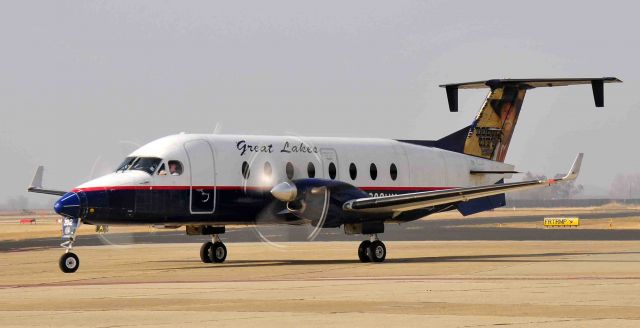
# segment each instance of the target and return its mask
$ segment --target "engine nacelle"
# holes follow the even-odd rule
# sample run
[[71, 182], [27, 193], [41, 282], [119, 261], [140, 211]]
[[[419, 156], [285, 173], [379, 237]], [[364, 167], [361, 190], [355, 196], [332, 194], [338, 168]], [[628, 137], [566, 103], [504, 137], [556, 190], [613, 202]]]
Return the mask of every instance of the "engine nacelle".
[[340, 181], [320, 179], [301, 179], [288, 182], [284, 182], [274, 187], [271, 192], [273, 196], [282, 201], [286, 201], [286, 206], [290, 213], [302, 219], [310, 221], [313, 226], [330, 227], [337, 227], [348, 222], [357, 222], [361, 220], [350, 213], [343, 210], [343, 205], [346, 201], [358, 198], [368, 197], [368, 194], [355, 186]]

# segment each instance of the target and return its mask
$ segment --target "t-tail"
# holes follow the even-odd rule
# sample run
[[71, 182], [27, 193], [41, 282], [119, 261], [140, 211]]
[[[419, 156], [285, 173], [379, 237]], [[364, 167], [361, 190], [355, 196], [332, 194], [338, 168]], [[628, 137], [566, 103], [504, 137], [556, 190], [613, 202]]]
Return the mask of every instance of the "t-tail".
[[518, 118], [526, 92], [531, 89], [539, 87], [552, 87], [582, 84], [591, 84], [596, 107], [604, 107], [604, 83], [617, 83], [622, 81], [614, 77], [606, 77], [602, 78], [536, 79], [498, 79], [482, 81], [440, 85], [446, 89], [450, 112], [458, 112], [458, 89], [469, 89], [490, 88], [490, 91], [483, 105], [472, 124], [435, 142], [433, 146], [453, 151], [497, 161], [504, 162]]

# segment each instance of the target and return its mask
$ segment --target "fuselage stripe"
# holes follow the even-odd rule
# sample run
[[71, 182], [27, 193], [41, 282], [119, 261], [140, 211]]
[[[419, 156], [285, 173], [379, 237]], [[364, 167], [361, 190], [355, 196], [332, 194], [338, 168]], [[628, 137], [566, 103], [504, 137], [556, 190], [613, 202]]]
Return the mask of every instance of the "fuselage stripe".
[[[71, 192], [77, 192], [81, 191], [84, 192], [114, 190], [181, 190], [200, 189], [211, 190], [209, 189], [226, 190], [270, 190], [273, 186], [192, 186], [165, 186], [146, 185], [142, 186], [106, 186], [98, 187], [74, 188]], [[437, 190], [452, 189], [456, 187], [428, 187], [420, 186], [422, 187], [415, 186], [413, 187], [409, 186], [368, 186], [364, 187], [357, 187], [364, 191], [428, 191]]]

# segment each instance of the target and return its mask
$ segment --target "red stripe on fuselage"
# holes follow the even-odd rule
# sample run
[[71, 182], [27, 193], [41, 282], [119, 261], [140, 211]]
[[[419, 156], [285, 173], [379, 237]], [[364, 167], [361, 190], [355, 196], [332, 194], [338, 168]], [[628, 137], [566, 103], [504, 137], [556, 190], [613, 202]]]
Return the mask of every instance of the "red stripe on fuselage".
[[[71, 192], [76, 192], [80, 191], [85, 192], [112, 190], [190, 190], [192, 186], [154, 186], [112, 186], [98, 187], [74, 188]], [[393, 186], [369, 186], [365, 187], [357, 187], [364, 191], [429, 191], [449, 189], [452, 189], [456, 187], [415, 187]], [[214, 186], [218, 190], [270, 190], [273, 186]], [[194, 189], [213, 189], [213, 186], [193, 186]]]

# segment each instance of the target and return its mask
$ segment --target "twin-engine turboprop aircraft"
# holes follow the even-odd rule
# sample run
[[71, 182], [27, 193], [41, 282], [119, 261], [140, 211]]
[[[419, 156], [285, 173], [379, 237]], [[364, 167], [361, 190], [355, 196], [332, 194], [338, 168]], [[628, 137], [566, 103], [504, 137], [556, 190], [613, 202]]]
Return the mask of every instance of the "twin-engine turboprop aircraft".
[[583, 79], [503, 79], [445, 85], [451, 111], [457, 111], [457, 90], [471, 88], [491, 88], [488, 97], [471, 125], [437, 141], [336, 138], [303, 138], [276, 136], [177, 134], [156, 140], [131, 153], [114, 172], [83, 184], [68, 192], [42, 188], [43, 167], [38, 168], [29, 191], [63, 196], [55, 203], [54, 210], [64, 217], [62, 228], [66, 251], [59, 260], [62, 272], [76, 272], [80, 259], [71, 251], [80, 223], [99, 225], [124, 224], [149, 224], [169, 226], [185, 226], [188, 235], [212, 235], [212, 241], [203, 244], [200, 251], [202, 263], [224, 262], [228, 251], [218, 236], [225, 232], [225, 225], [270, 223], [293, 224], [310, 224], [318, 229], [343, 227], [345, 234], [361, 234], [370, 236], [358, 246], [358, 257], [363, 262], [383, 262], [386, 256], [386, 247], [377, 234], [384, 233], [385, 223], [412, 221], [437, 212], [455, 210], [466, 215], [505, 206], [505, 192], [541, 187], [576, 179], [583, 156], [578, 155], [566, 176], [556, 179], [503, 183], [515, 173], [514, 166], [504, 162], [525, 94], [528, 89], [591, 83], [596, 106], [603, 107], [603, 83], [622, 82], [616, 78], [587, 78]]

